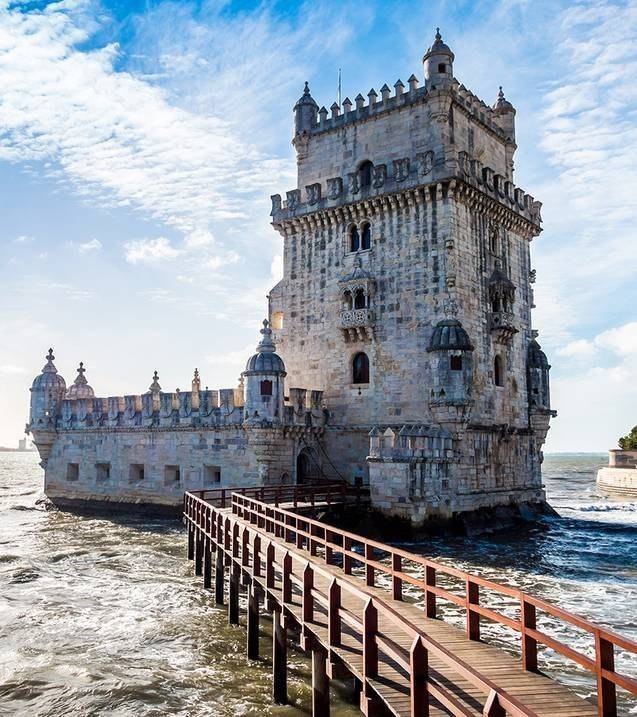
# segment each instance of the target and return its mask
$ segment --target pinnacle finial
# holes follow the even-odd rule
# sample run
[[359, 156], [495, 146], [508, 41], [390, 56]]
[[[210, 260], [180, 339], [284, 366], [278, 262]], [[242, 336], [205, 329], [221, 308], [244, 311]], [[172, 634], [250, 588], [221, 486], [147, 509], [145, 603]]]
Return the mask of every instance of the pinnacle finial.
[[55, 360], [55, 356], [53, 354], [53, 349], [51, 348], [49, 348], [46, 358], [48, 361], [52, 361]]
[[161, 391], [161, 387], [158, 381], [159, 377], [156, 369], [153, 374], [153, 380], [150, 387], [149, 388], [150, 392], [159, 392]]
[[305, 95], [309, 95], [310, 93], [309, 85], [308, 81], [305, 81], [303, 94]]
[[275, 348], [272, 338], [272, 330], [270, 326], [268, 319], [264, 319], [262, 323], [263, 327], [260, 331], [262, 338], [259, 343], [256, 350], [260, 353], [269, 352], [274, 352]]
[[77, 371], [80, 375], [83, 375], [85, 373], [86, 369], [84, 369], [84, 365], [82, 361], [80, 361], [79, 364]]
[[439, 27], [436, 27], [436, 31], [435, 40], [439, 41], [443, 39], [442, 38]]
[[46, 356], [46, 363], [41, 372], [48, 373], [57, 373], [57, 370], [53, 363], [55, 357], [53, 354], [53, 349], [49, 348], [48, 354]]

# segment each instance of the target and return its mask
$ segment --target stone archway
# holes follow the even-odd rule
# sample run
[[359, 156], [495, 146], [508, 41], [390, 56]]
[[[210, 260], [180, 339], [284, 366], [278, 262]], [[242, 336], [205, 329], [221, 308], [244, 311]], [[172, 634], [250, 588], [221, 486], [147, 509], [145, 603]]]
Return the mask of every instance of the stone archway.
[[304, 448], [298, 454], [296, 462], [296, 484], [305, 484], [317, 482], [319, 476], [319, 472], [316, 458], [308, 448]]

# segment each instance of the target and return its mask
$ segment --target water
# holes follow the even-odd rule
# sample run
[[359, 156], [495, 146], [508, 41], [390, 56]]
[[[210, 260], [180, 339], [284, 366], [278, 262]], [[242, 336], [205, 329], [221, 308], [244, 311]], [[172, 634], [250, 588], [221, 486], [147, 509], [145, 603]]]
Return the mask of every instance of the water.
[[[127, 517], [117, 521], [44, 510], [35, 503], [41, 495], [42, 473], [35, 454], [0, 454], [0, 715], [72, 715], [189, 715], [286, 715], [310, 713], [309, 661], [297, 652], [290, 652], [290, 707], [274, 707], [270, 701], [269, 638], [262, 639], [262, 661], [248, 665], [245, 656], [245, 631], [228, 627], [225, 612], [214, 607], [211, 598], [192, 577], [192, 564], [185, 560], [184, 535], [178, 522]], [[418, 546], [420, 550], [488, 576], [513, 583], [633, 638], [637, 637], [637, 503], [607, 499], [595, 492], [594, 476], [606, 456], [574, 455], [546, 458], [545, 479], [550, 500], [563, 517], [526, 530], [482, 538], [437, 540]], [[549, 654], [549, 668], [586, 695], [590, 683]], [[332, 713], [344, 717], [359, 713], [338, 693]], [[624, 702], [622, 714], [637, 714], [635, 703]], [[637, 663], [623, 663], [637, 676]]]

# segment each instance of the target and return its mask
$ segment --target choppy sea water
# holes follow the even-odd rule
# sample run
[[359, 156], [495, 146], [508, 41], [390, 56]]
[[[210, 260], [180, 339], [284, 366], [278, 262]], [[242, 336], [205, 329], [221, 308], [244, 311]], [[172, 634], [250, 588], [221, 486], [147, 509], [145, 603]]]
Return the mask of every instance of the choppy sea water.
[[[119, 520], [43, 510], [36, 502], [41, 495], [42, 475], [36, 454], [0, 454], [0, 715], [141, 715], [288, 715], [310, 713], [309, 662], [301, 654], [290, 652], [290, 707], [272, 706], [268, 638], [262, 641], [263, 660], [249, 665], [245, 659], [245, 630], [228, 627], [225, 612], [217, 608], [192, 575], [192, 564], [185, 560], [185, 538], [179, 522], [126, 516]], [[637, 503], [603, 497], [595, 490], [595, 472], [606, 461], [605, 455], [563, 455], [546, 457], [544, 472], [549, 500], [562, 516], [525, 529], [483, 538], [434, 540], [409, 547], [489, 577], [514, 584], [635, 639], [637, 635]], [[547, 668], [586, 695], [591, 683], [548, 653]], [[359, 714], [342, 693], [333, 702], [333, 714], [345, 716]], [[637, 702], [623, 701], [621, 714], [637, 714]], [[557, 636], [563, 636], [557, 623], [543, 626]], [[622, 665], [636, 676], [637, 663], [626, 660]], [[585, 636], [573, 635], [586, 650]]]

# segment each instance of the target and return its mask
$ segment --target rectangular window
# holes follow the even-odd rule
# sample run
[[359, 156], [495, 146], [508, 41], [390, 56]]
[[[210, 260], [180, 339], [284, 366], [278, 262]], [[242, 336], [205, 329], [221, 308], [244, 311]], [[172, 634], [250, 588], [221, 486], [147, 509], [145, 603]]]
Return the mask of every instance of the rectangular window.
[[109, 480], [110, 476], [110, 463], [96, 463], [96, 477], [98, 481], [105, 481]]
[[268, 380], [262, 380], [260, 383], [260, 392], [261, 396], [272, 396], [272, 381]]
[[174, 484], [179, 483], [180, 479], [180, 467], [177, 465], [166, 465], [164, 472], [164, 480], [166, 485]]
[[283, 312], [273, 312], [271, 322], [272, 329], [277, 330], [281, 330], [283, 327], [283, 319], [284, 315]]
[[208, 487], [220, 484], [221, 482], [221, 470], [220, 466], [212, 465], [204, 465], [204, 486]]
[[462, 371], [462, 356], [452, 355], [450, 358], [450, 366], [451, 370], [456, 371]]
[[144, 464], [130, 464], [129, 471], [129, 480], [132, 482], [139, 481], [144, 479]]
[[67, 466], [66, 479], [69, 481], [77, 481], [79, 478], [79, 463], [68, 463]]

